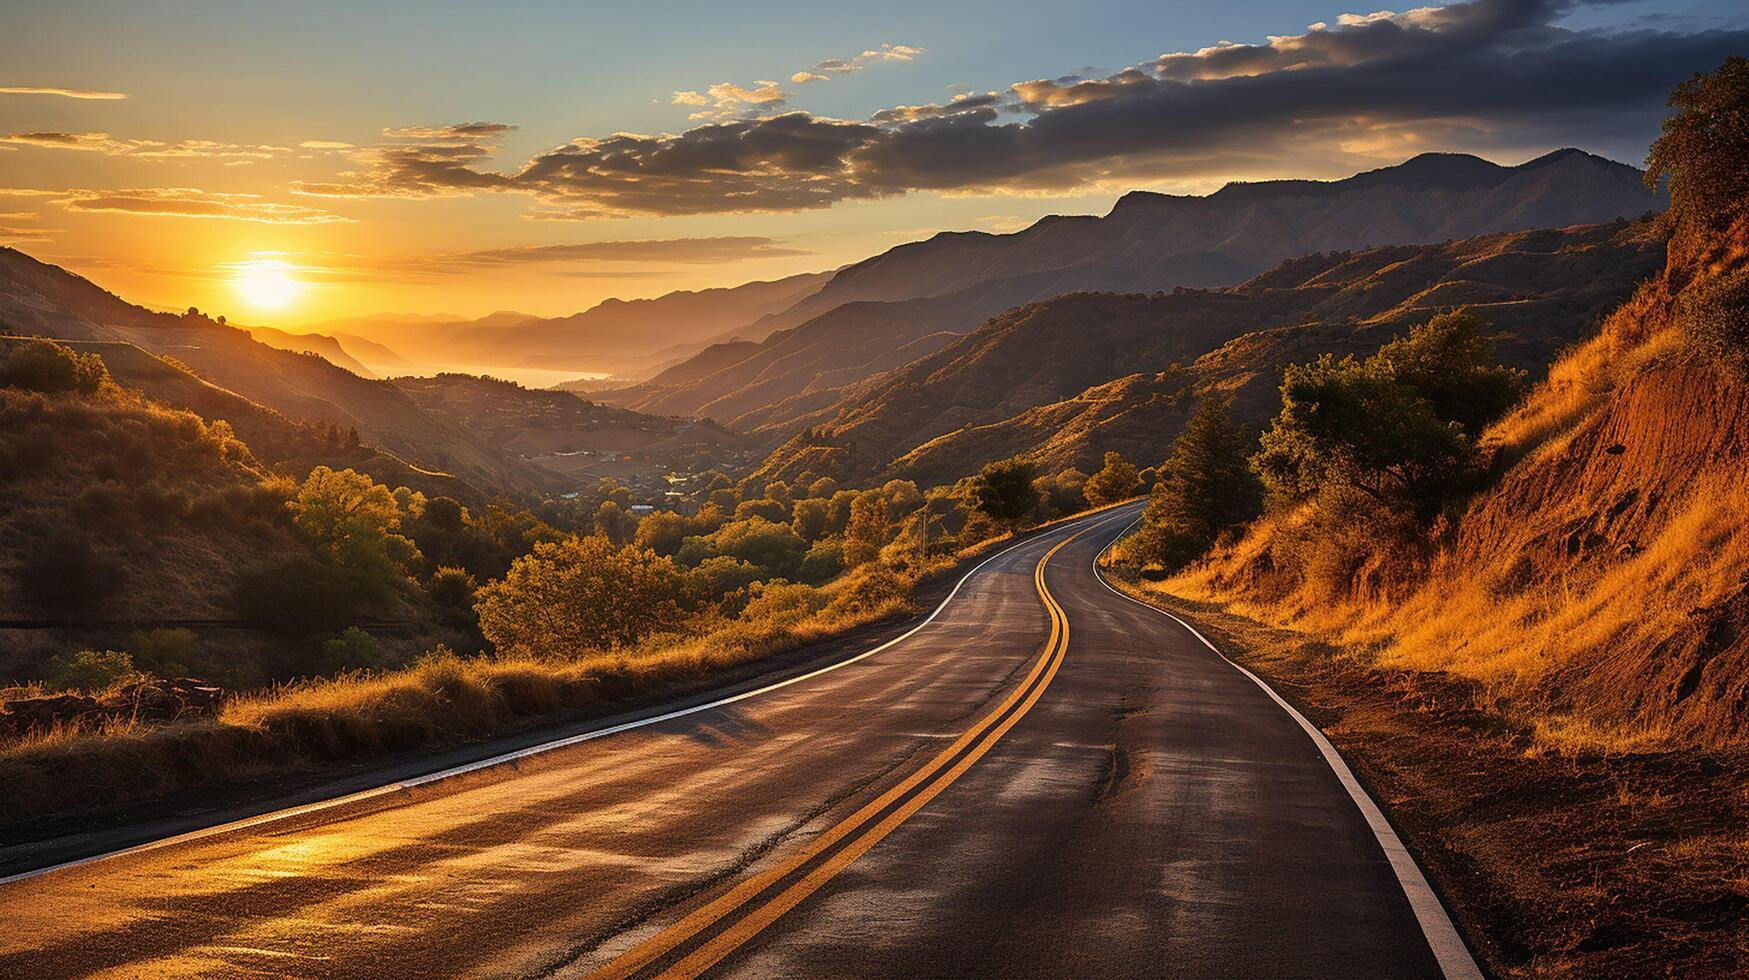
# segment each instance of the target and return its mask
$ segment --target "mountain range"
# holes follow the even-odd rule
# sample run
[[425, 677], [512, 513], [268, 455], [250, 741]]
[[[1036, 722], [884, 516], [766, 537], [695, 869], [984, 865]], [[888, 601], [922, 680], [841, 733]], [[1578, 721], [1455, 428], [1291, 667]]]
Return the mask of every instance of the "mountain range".
[[835, 400], [831, 393], [893, 367], [897, 359], [928, 355], [997, 314], [1022, 303], [1078, 291], [1140, 292], [1237, 284], [1286, 259], [1308, 254], [1395, 244], [1432, 243], [1499, 232], [1602, 222], [1661, 209], [1663, 199], [1646, 188], [1639, 170], [1570, 148], [1509, 168], [1463, 154], [1422, 154], [1402, 164], [1333, 182], [1302, 180], [1236, 183], [1203, 198], [1133, 191], [1103, 217], [1049, 217], [1016, 234], [946, 233], [895, 248], [842, 270], [786, 311], [760, 322], [782, 326], [760, 344], [708, 349], [639, 385], [599, 393], [602, 398], [634, 409], [682, 414], [701, 413], [743, 430], [790, 435], [802, 418]]

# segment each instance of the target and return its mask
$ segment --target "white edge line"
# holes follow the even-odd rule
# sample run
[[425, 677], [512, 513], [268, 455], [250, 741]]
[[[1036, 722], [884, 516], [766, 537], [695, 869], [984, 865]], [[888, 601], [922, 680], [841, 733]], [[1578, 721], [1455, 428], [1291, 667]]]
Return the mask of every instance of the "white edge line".
[[1112, 586], [1099, 569], [1100, 558], [1140, 521], [1140, 517], [1094, 557], [1094, 574], [1103, 586], [1117, 596], [1174, 620], [1216, 655], [1259, 687], [1306, 732], [1363, 816], [1387, 858], [1442, 972], [1450, 980], [1482, 980], [1483, 974], [1441, 902], [1419, 866], [1381, 810], [1322, 731], [1251, 670], [1227, 657], [1219, 648], [1187, 621], [1167, 610], [1141, 600]]
[[902, 634], [860, 654], [784, 680], [724, 698], [551, 741], [463, 765], [308, 804], [275, 811], [24, 872], [0, 877], [0, 886], [124, 856], [146, 852], [369, 800], [380, 796], [435, 783], [630, 730], [649, 726], [747, 700], [842, 668], [882, 652], [912, 637], [936, 619], [946, 608], [969, 579], [993, 560], [1040, 539], [1033, 537], [1012, 544], [986, 557], [961, 577], [942, 601], [926, 618]]

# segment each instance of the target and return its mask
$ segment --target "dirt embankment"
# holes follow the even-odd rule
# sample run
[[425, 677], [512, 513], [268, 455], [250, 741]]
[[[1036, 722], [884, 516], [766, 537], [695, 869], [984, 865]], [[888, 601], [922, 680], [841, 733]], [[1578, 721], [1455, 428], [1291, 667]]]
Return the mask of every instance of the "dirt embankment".
[[1437, 886], [1477, 957], [1491, 974], [1503, 977], [1736, 976], [1749, 968], [1749, 749], [1648, 752], [1548, 751], [1532, 726], [1513, 724], [1478, 706], [1478, 685], [1447, 673], [1383, 668], [1362, 652], [1329, 646], [1304, 635], [1166, 596], [1150, 583], [1132, 591], [1195, 620], [1226, 654], [1264, 676], [1328, 734], [1396, 824]]

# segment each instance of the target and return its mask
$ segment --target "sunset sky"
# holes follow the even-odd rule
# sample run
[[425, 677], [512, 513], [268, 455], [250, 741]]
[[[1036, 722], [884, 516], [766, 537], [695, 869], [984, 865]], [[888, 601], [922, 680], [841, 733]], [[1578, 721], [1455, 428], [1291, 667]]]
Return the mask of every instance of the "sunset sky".
[[1012, 230], [1048, 212], [1101, 212], [1130, 187], [1204, 193], [1231, 179], [1343, 176], [1429, 150], [1466, 150], [1509, 164], [1566, 144], [1639, 164], [1674, 83], [1749, 48], [1749, 12], [1739, 0], [1606, 3], [1488, 0], [1390, 14], [1304, 2], [1033, 2], [830, 4], [753, 1], [736, 4], [57, 2], [11, 0], [0, 37], [0, 242], [77, 271], [136, 302], [228, 314], [234, 321], [288, 325], [380, 311], [566, 314], [600, 301], [826, 269], [942, 229]]

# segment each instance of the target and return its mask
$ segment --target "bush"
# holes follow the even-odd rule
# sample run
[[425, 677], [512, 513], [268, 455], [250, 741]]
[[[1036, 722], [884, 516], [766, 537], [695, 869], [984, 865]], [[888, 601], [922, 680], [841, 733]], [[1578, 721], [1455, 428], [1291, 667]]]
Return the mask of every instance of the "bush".
[[129, 644], [134, 664], [142, 671], [161, 677], [173, 677], [206, 674], [200, 657], [198, 639], [189, 629], [160, 627], [145, 631], [138, 631], [132, 634]]
[[355, 576], [335, 564], [307, 555], [299, 555], [256, 565], [243, 571], [232, 591], [232, 607], [240, 617], [270, 629], [289, 634], [305, 634], [337, 630], [352, 622], [369, 591], [367, 583], [359, 583]]
[[705, 559], [687, 574], [695, 592], [709, 602], [720, 602], [738, 590], [743, 589], [762, 578], [764, 574], [759, 568], [745, 561], [728, 556], [720, 555]]
[[52, 532], [28, 552], [18, 574], [18, 585], [24, 597], [41, 609], [77, 620], [96, 618], [123, 586], [123, 568], [118, 560], [100, 550], [84, 535], [68, 531]]
[[109, 650], [82, 650], [70, 656], [58, 654], [47, 663], [47, 679], [50, 685], [60, 690], [77, 690], [90, 693], [102, 692], [118, 683], [140, 676], [128, 652]]
[[76, 352], [63, 345], [45, 340], [33, 340], [19, 344], [0, 364], [0, 385], [53, 394], [66, 392], [95, 393], [109, 383], [109, 375], [101, 358], [95, 354]]
[[1700, 281], [1684, 292], [1677, 304], [1676, 316], [1689, 348], [1701, 357], [1740, 373], [1749, 370], [1749, 270], [1739, 270]]
[[315, 666], [320, 673], [332, 675], [354, 670], [382, 667], [386, 665], [386, 656], [380, 643], [367, 632], [357, 627], [349, 627], [336, 636], [321, 641], [319, 661]]
[[1485, 425], [1505, 412], [1523, 391], [1524, 373], [1489, 363], [1491, 352], [1479, 319], [1456, 312], [1438, 316], [1364, 360], [1323, 355], [1315, 362], [1288, 367], [1281, 388], [1283, 407], [1264, 436], [1251, 466], [1274, 493], [1289, 499], [1309, 497], [1328, 487], [1360, 491], [1379, 504], [1429, 514], [1470, 474], [1472, 443]]
[[824, 540], [815, 543], [803, 558], [798, 578], [803, 582], [818, 585], [830, 580], [843, 570], [842, 543], [836, 540]]
[[532, 553], [515, 560], [505, 578], [480, 588], [476, 605], [482, 633], [501, 653], [524, 652], [543, 657], [572, 657], [586, 650], [629, 646], [648, 635], [673, 629], [685, 619], [686, 579], [672, 561], [631, 545], [616, 549], [602, 536], [573, 537], [561, 542], [537, 544]]
[[986, 464], [976, 478], [974, 489], [976, 505], [981, 512], [998, 522], [1012, 525], [1028, 516], [1037, 504], [1037, 496], [1033, 483], [1037, 467], [1025, 458], [1017, 456], [1011, 458]]
[[889, 504], [882, 492], [870, 490], [861, 494], [853, 501], [843, 539], [842, 560], [847, 567], [854, 567], [875, 560], [886, 541], [890, 530]]
[[1118, 502], [1133, 496], [1141, 489], [1141, 481], [1136, 467], [1117, 452], [1105, 452], [1103, 459], [1103, 468], [1087, 479], [1083, 489], [1083, 494], [1088, 504], [1097, 507]]

